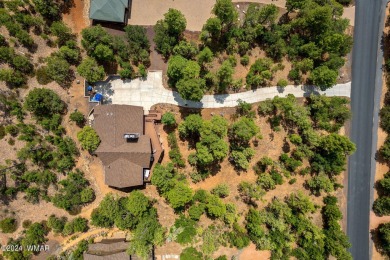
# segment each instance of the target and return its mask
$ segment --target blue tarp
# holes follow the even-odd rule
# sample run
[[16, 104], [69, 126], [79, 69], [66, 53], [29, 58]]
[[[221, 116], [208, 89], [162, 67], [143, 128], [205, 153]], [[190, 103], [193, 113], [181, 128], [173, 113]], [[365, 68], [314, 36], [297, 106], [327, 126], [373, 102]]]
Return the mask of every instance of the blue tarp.
[[103, 99], [103, 95], [99, 93], [98, 93], [94, 95], [91, 100], [93, 102], [101, 102]]

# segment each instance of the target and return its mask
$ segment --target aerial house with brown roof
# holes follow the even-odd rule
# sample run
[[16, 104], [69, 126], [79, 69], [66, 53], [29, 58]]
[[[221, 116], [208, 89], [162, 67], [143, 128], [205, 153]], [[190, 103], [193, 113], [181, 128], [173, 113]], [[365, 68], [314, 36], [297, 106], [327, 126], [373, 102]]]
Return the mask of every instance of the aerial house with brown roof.
[[[90, 120], [91, 126], [95, 129], [101, 140], [101, 143], [95, 153], [103, 163], [105, 172], [105, 183], [109, 186], [121, 189], [132, 187], [141, 186], [150, 180], [151, 170], [154, 164], [162, 159], [163, 149], [156, 129], [155, 120], [149, 120], [150, 116], [144, 116], [144, 111], [142, 107], [126, 105], [97, 105], [93, 110]], [[158, 116], [153, 118], [159, 118]]]

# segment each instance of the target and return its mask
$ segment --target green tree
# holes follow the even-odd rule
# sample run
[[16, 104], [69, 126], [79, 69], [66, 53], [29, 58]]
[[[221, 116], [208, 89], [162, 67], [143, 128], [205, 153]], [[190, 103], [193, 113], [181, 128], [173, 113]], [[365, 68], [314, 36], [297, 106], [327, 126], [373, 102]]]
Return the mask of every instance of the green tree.
[[338, 74], [336, 71], [332, 70], [325, 66], [321, 66], [316, 68], [315, 68], [310, 75], [310, 80], [312, 80], [313, 84], [317, 86], [323, 91], [331, 87], [337, 83], [337, 78]]
[[326, 175], [322, 173], [321, 173], [318, 175], [314, 176], [309, 180], [306, 182], [308, 187], [313, 192], [317, 194], [320, 194], [322, 190], [328, 193], [334, 191], [334, 185], [331, 179]]
[[207, 214], [213, 218], [222, 218], [226, 213], [226, 206], [221, 199], [214, 195], [210, 195], [208, 198], [206, 206], [206, 210]]
[[114, 56], [113, 52], [110, 46], [109, 46], [102, 44], [98, 44], [95, 48], [95, 49], [92, 56], [97, 60], [101, 62], [108, 62], [113, 60]]
[[212, 51], [207, 47], [204, 47], [199, 53], [197, 58], [199, 63], [201, 64], [208, 63], [212, 61], [213, 57], [214, 56]]
[[281, 79], [277, 82], [277, 86], [283, 88], [284, 88], [288, 85], [288, 81], [285, 79]]
[[148, 73], [144, 65], [143, 64], [139, 64], [138, 69], [138, 71], [140, 78], [145, 79], [147, 78], [147, 73]]
[[176, 125], [176, 120], [174, 114], [170, 112], [167, 112], [163, 114], [161, 121], [164, 125], [168, 126], [172, 126]]
[[388, 133], [390, 133], [390, 106], [386, 105], [380, 111], [380, 125], [382, 129]]
[[[25, 248], [30, 247], [35, 245], [36, 246], [44, 244], [47, 240], [45, 236], [47, 235], [47, 231], [42, 224], [38, 223], [34, 223], [25, 231], [25, 235], [24, 237], [21, 241], [21, 245]], [[30, 256], [32, 253], [32, 251], [27, 251], [27, 250], [22, 253], [26, 256]]]
[[58, 53], [59, 57], [60, 57], [65, 60], [69, 63], [73, 65], [78, 64], [79, 62], [80, 57], [80, 53], [79, 49], [75, 48], [72, 48], [66, 45], [65, 45], [60, 48]]
[[241, 182], [238, 187], [239, 193], [242, 198], [244, 202], [251, 204], [253, 203], [253, 200], [258, 200], [262, 198], [265, 194], [265, 191], [259, 186], [254, 183], [244, 182], [246, 181], [242, 182]]
[[254, 120], [246, 117], [242, 117], [236, 122], [231, 126], [229, 134], [232, 141], [239, 143], [248, 143], [255, 135], [259, 133], [260, 129], [259, 128], [255, 123]]
[[287, 10], [290, 12], [295, 10], [299, 10], [303, 8], [307, 4], [309, 0], [287, 0], [286, 3]]
[[271, 68], [272, 62], [273, 61], [268, 58], [263, 58], [255, 61], [255, 63], [251, 65], [250, 71], [248, 73], [246, 77], [246, 81], [249, 86], [256, 87], [265, 85], [267, 81], [271, 79], [272, 78], [272, 74], [270, 70]]
[[151, 183], [156, 186], [160, 194], [166, 195], [175, 185], [173, 178], [175, 175], [174, 167], [172, 163], [170, 163], [166, 165], [156, 164], [151, 179]]
[[82, 33], [82, 38], [81, 43], [85, 50], [86, 50], [88, 55], [92, 56], [93, 53], [98, 45], [101, 44], [106, 46], [110, 46], [112, 43], [112, 38], [107, 32], [101, 25], [95, 25], [97, 26], [88, 27], [82, 30], [81, 35]]
[[88, 189], [89, 182], [84, 178], [84, 174], [81, 171], [77, 170], [74, 172], [70, 172], [67, 177], [67, 178], [60, 181], [58, 183], [60, 187], [57, 193], [53, 196], [51, 200], [56, 207], [62, 208], [68, 211], [77, 211], [81, 205], [92, 201], [95, 197], [93, 196], [92, 200], [88, 201], [82, 201], [81, 196], [83, 190]]
[[33, 2], [37, 11], [44, 17], [47, 19], [52, 20], [56, 20], [60, 19], [60, 8], [61, 6], [57, 1], [53, 0], [33, 0]]
[[65, 107], [64, 103], [62, 101], [58, 95], [53, 91], [49, 89], [41, 88], [37, 88], [30, 91], [26, 97], [24, 104], [25, 109], [33, 113], [35, 117], [39, 119], [48, 118], [52, 117], [55, 114], [62, 113]]
[[220, 39], [222, 31], [222, 24], [221, 20], [217, 17], [212, 17], [214, 18], [209, 18], [203, 26], [200, 36], [200, 39], [206, 44], [211, 45]]
[[375, 246], [378, 246], [380, 250], [380, 252], [384, 255], [390, 255], [390, 223], [383, 223], [379, 225], [376, 230], [378, 236], [379, 244]]
[[27, 74], [31, 73], [33, 70], [33, 66], [30, 61], [26, 56], [19, 55], [15, 55], [12, 60], [12, 67], [17, 70]]
[[380, 197], [375, 200], [373, 204], [373, 210], [377, 216], [385, 216], [390, 215], [390, 197], [384, 196], [385, 197]]
[[[129, 55], [130, 53], [132, 59], [136, 64], [140, 62], [145, 65], [149, 65], [150, 61], [149, 60], [149, 52], [150, 44], [146, 34], [146, 29], [141, 26], [133, 25], [127, 25], [125, 28], [126, 35], [128, 43], [129, 49]], [[147, 57], [143, 57], [145, 53]]]
[[184, 121], [178, 126], [179, 134], [183, 137], [199, 138], [203, 125], [203, 121], [202, 117], [198, 114], [191, 114], [186, 117], [185, 117]]
[[150, 201], [142, 192], [138, 191], [134, 191], [129, 194], [129, 195], [127, 199], [127, 203], [125, 204], [125, 208], [134, 216], [138, 218], [142, 218], [144, 214], [148, 212], [152, 206]]
[[46, 72], [48, 76], [59, 84], [63, 86], [69, 84], [70, 76], [70, 64], [65, 60], [59, 57], [53, 56], [52, 56], [48, 58], [47, 63]]
[[181, 97], [186, 100], [196, 101], [200, 101], [203, 98], [205, 89], [205, 82], [203, 79], [197, 78], [198, 79], [192, 78], [194, 79], [182, 79], [177, 82], [176, 86]]
[[196, 58], [194, 57], [199, 53], [198, 48], [194, 42], [190, 42], [182, 40], [183, 41], [180, 41], [178, 45], [176, 45], [173, 49], [173, 55], [179, 55], [189, 60]]
[[166, 14], [164, 14], [164, 22], [166, 23], [167, 27], [167, 32], [172, 35], [179, 36], [183, 33], [186, 27], [187, 23], [185, 18], [183, 14], [178, 10], [170, 8]]
[[231, 158], [234, 164], [237, 169], [246, 171], [249, 167], [249, 163], [250, 159], [254, 156], [255, 152], [253, 149], [249, 148], [246, 148], [242, 150], [233, 150], [231, 153]]
[[229, 87], [232, 85], [233, 80], [233, 76], [234, 70], [231, 64], [232, 63], [227, 60], [225, 60], [217, 72], [217, 76], [219, 81], [219, 90], [223, 92], [224, 91]]
[[154, 41], [156, 44], [156, 50], [160, 53], [166, 58], [168, 58], [172, 51], [179, 41], [186, 27], [186, 20], [183, 14], [179, 11], [175, 9], [170, 8], [166, 14], [164, 14], [164, 19], [157, 22], [154, 28], [155, 34]]
[[235, 8], [231, 0], [217, 0], [216, 3], [213, 8], [212, 12], [220, 19], [223, 24], [229, 25], [235, 23], [238, 17], [238, 13]]
[[191, 201], [193, 196], [193, 192], [192, 189], [185, 184], [180, 182], [177, 182], [173, 188], [169, 191], [167, 193], [167, 198], [172, 207], [176, 210], [178, 210], [184, 207]]
[[185, 68], [187, 65], [187, 60], [183, 57], [179, 55], [174, 55], [176, 56], [173, 56], [169, 59], [168, 64], [167, 74], [169, 78], [170, 83], [173, 85], [175, 85], [179, 80], [183, 78], [183, 72]]
[[94, 82], [98, 81], [103, 80], [103, 79], [105, 75], [104, 69], [103, 67], [98, 65], [96, 61], [92, 58], [85, 58], [77, 68], [77, 72], [89, 82]]
[[73, 36], [74, 37], [70, 28], [64, 23], [60, 21], [56, 21], [52, 23], [50, 27], [50, 30], [53, 35], [57, 37], [57, 43], [59, 47], [64, 46], [67, 41], [72, 40]]
[[133, 238], [130, 242], [130, 245], [127, 251], [127, 253], [131, 254], [135, 254], [140, 257], [145, 259], [149, 257], [154, 245], [160, 245], [163, 243], [165, 230], [158, 221], [157, 218], [152, 218], [148, 217], [150, 218], [145, 218], [141, 219], [134, 232]]
[[98, 147], [100, 143], [100, 139], [96, 132], [93, 128], [89, 126], [85, 126], [81, 131], [77, 133], [77, 137], [80, 142], [82, 148], [90, 152], [91, 152], [95, 151]]

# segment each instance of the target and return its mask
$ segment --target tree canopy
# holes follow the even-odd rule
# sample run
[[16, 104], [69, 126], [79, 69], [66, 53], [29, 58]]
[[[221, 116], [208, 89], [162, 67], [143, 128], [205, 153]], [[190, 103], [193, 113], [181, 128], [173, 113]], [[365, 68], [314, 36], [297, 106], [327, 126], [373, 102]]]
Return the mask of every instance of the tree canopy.
[[88, 126], [84, 126], [84, 127], [81, 131], [77, 133], [77, 137], [80, 142], [82, 148], [90, 152], [91, 152], [95, 151], [98, 147], [100, 143], [100, 139], [96, 132], [92, 127]]

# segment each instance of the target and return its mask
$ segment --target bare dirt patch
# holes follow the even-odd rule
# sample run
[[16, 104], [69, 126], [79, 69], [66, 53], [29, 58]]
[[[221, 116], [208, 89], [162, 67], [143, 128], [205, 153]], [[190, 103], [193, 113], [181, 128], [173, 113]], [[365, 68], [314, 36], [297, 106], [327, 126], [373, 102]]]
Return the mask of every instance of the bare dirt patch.
[[89, 2], [91, 1], [85, 0], [71, 0], [71, 6], [68, 11], [63, 16], [63, 21], [71, 28], [74, 33], [80, 34], [83, 28], [84, 29], [85, 28], [90, 24], [88, 16]]

